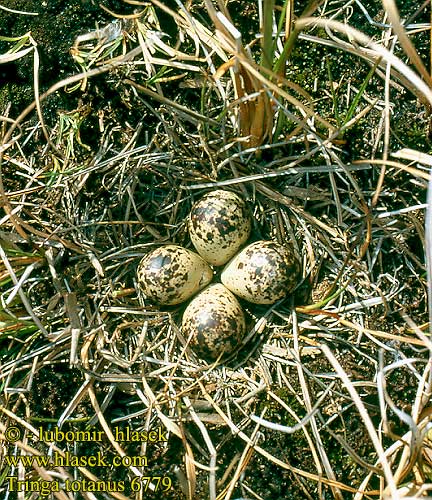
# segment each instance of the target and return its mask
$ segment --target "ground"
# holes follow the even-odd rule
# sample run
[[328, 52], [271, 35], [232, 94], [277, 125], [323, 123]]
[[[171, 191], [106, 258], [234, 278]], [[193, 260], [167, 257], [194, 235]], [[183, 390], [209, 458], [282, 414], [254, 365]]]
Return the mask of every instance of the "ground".
[[[2, 116], [0, 257], [1, 460], [0, 490], [13, 490], [6, 476], [51, 479], [51, 486], [73, 480], [79, 498], [90, 498], [91, 488], [111, 488], [96, 498], [243, 498], [280, 499], [383, 498], [385, 488], [418, 490], [431, 479], [427, 424], [429, 420], [429, 278], [425, 260], [429, 236], [425, 229], [428, 169], [431, 151], [427, 97], [398, 70], [386, 74], [387, 66], [372, 53], [361, 52], [362, 44], [334, 29], [311, 27], [298, 34], [285, 63], [284, 79], [264, 69], [257, 5], [234, 0], [226, 6], [242, 36], [243, 51], [233, 59], [230, 35], [201, 2], [188, 2], [183, 11], [174, 3], [147, 5], [114, 1], [101, 4], [92, 1], [38, 2], [3, 0], [1, 7], [27, 13], [1, 12], [0, 37], [22, 37], [23, 46], [13, 48], [16, 41], [1, 39], [0, 55], [30, 47], [29, 53], [0, 65], [0, 112]], [[302, 265], [302, 276], [294, 293], [271, 307], [240, 302], [247, 316], [248, 339], [232, 357], [213, 367], [185, 345], [179, 327], [186, 304], [165, 307], [150, 303], [137, 287], [136, 268], [141, 257], [160, 244], [172, 243], [191, 248], [186, 221], [193, 203], [209, 190], [232, 189], [244, 198], [253, 216], [251, 240], [275, 240], [290, 246]], [[56, 453], [84, 457], [103, 455], [110, 465], [65, 465], [63, 470], [45, 465], [16, 468], [10, 456], [49, 454], [49, 445], [38, 439], [39, 433], [58, 426], [62, 432], [101, 431], [101, 440], [56, 440]], [[346, 6], [330, 1], [308, 15], [346, 22], [379, 43], [391, 34], [383, 8], [371, 2]], [[428, 12], [410, 1], [399, 7], [411, 40], [423, 61], [428, 61]], [[118, 443], [112, 436], [128, 428], [137, 439]], [[142, 433], [161, 428], [168, 439], [148, 440]], [[404, 44], [397, 42], [393, 52], [406, 64]], [[40, 113], [33, 107], [35, 85], [39, 85]], [[144, 492], [148, 482], [139, 476], [150, 477], [155, 493]], [[391, 473], [377, 460], [385, 452]], [[20, 438], [16, 444], [10, 429], [18, 426]], [[303, 7], [295, 4], [295, 18], [301, 17]], [[282, 47], [271, 48], [275, 63]], [[401, 453], [412, 438], [411, 454]], [[74, 82], [74, 74], [94, 72]], [[32, 71], [39, 58], [38, 78]], [[283, 7], [275, 6], [278, 21]], [[383, 171], [381, 159], [390, 160]]]

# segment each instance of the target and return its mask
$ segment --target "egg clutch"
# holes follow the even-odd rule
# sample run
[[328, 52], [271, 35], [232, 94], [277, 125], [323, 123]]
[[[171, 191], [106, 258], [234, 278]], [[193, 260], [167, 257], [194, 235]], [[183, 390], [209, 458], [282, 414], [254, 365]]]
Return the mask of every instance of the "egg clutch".
[[[182, 321], [182, 333], [196, 354], [208, 360], [215, 360], [221, 355], [231, 353], [240, 343], [246, 332], [245, 316], [237, 297], [256, 304], [272, 304], [292, 291], [298, 282], [300, 274], [300, 265], [291, 248], [273, 241], [256, 241], [244, 247], [251, 233], [251, 216], [245, 201], [232, 191], [217, 190], [205, 195], [192, 206], [188, 221], [188, 228], [191, 241], [197, 253], [177, 245], [166, 245], [157, 248], [143, 257], [137, 268], [137, 282], [145, 298], [158, 305], [174, 305], [192, 299], [184, 311]], [[210, 284], [214, 274], [212, 266], [223, 266], [220, 283]]]

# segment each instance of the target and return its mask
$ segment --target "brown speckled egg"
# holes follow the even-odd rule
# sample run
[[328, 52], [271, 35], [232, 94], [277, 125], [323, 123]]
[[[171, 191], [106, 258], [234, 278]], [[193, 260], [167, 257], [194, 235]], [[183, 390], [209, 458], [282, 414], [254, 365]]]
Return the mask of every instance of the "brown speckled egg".
[[189, 231], [191, 240], [198, 253], [209, 263], [217, 266], [222, 265], [232, 258], [249, 237], [251, 229], [251, 220], [245, 201], [232, 191], [217, 190], [207, 194], [193, 205], [189, 218]]
[[190, 338], [190, 346], [196, 354], [205, 359], [212, 360], [218, 359], [219, 355], [231, 353], [239, 344], [245, 333], [245, 320], [243, 311], [236, 297], [224, 286], [220, 283], [211, 285], [199, 293], [190, 303], [184, 312], [182, 322], [182, 331], [186, 340]]
[[138, 266], [137, 273], [137, 281], [145, 297], [155, 303], [163, 305], [172, 305], [180, 303], [186, 300], [210, 283], [213, 276], [213, 272], [209, 265], [196, 253], [176, 245], [167, 245], [158, 248], [143, 257]]
[[258, 304], [272, 304], [286, 295], [297, 285], [300, 273], [300, 264], [290, 249], [276, 242], [268, 241], [258, 241], [247, 246], [228, 263], [221, 275], [221, 281], [226, 287], [238, 296], [250, 302]]

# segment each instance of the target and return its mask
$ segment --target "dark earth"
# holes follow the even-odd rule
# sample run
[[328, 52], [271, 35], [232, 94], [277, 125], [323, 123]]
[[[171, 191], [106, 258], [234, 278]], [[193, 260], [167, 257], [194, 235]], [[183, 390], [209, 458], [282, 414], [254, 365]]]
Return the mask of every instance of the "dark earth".
[[[40, 61], [39, 77], [40, 91], [43, 92], [56, 82], [80, 71], [69, 53], [76, 37], [112, 22], [113, 17], [108, 10], [121, 16], [131, 14], [140, 9], [139, 5], [131, 5], [119, 0], [104, 0], [102, 9], [100, 3], [92, 0], [48, 0], [44, 1], [22, 0], [2, 0], [0, 6], [0, 36], [14, 37], [30, 32], [37, 45]], [[48, 425], [58, 419], [82, 382], [82, 373], [76, 369], [69, 369], [64, 362], [53, 363], [38, 372], [33, 386], [42, 388], [29, 396], [29, 404], [33, 414], [39, 416]], [[122, 123], [128, 120], [134, 128], [142, 116], [132, 111], [114, 85], [101, 77], [95, 79], [84, 95], [57, 92], [43, 103], [43, 113], [48, 125], [55, 125], [59, 110], [74, 110], [84, 105], [100, 110], [107, 101], [111, 103], [112, 115], [108, 118], [114, 123]], [[314, 491], [316, 484], [277, 467], [258, 454], [254, 454], [245, 472], [245, 482], [266, 500], [294, 500], [312, 497], [304, 491]], [[33, 58], [29, 56], [0, 66], [0, 113], [15, 118], [33, 99]], [[263, 437], [263, 447], [293, 465], [306, 470], [312, 470], [310, 450], [303, 433], [285, 434], [267, 431]], [[347, 484], [358, 483], [365, 471], [345, 459], [347, 454], [338, 444], [336, 423], [333, 436], [327, 433], [325, 445], [337, 476]], [[175, 483], [174, 465], [182, 461], [183, 443], [174, 436], [166, 448], [155, 446], [150, 450], [152, 474], [168, 474]], [[419, 120], [415, 101], [409, 95], [396, 112], [404, 119], [400, 121], [401, 133], [405, 127], [407, 115], [412, 118], [412, 127], [404, 139], [403, 146], [424, 148], [424, 121]], [[213, 428], [210, 433], [213, 442], [221, 444], [218, 454], [220, 458], [218, 480], [236, 455], [244, 451], [244, 443], [240, 438], [234, 437], [224, 428]], [[307, 86], [313, 79], [313, 75], [321, 76], [317, 64], [310, 64], [314, 58], [321, 60], [323, 55], [314, 46], [305, 43], [292, 55], [299, 67], [292, 80]], [[373, 451], [364, 428], [358, 426], [358, 419], [354, 411], [344, 421], [346, 425], [345, 433], [349, 444], [362, 457], [373, 457]], [[241, 1], [230, 2], [230, 10], [243, 21], [244, 32], [251, 36], [257, 31], [256, 8], [251, 2], [246, 6]], [[388, 388], [398, 406], [415, 397], [415, 385], [409, 376], [399, 375]], [[365, 381], [373, 378], [375, 367], [366, 365], [360, 371], [355, 357], [341, 347], [341, 361], [347, 373]], [[105, 410], [106, 421], [129, 412], [129, 398], [127, 393], [118, 392]], [[346, 146], [346, 154], [358, 153], [358, 147], [363, 147], [364, 123], [351, 129]], [[274, 401], [267, 401], [264, 396], [253, 412], [258, 415], [264, 406], [271, 408], [265, 417], [277, 423], [292, 424], [281, 419], [282, 411]], [[331, 63], [335, 81], [342, 73], [351, 71], [352, 59], [343, 57]], [[85, 141], [91, 148], [98, 146], [92, 133], [97, 119], [90, 115], [82, 130]], [[299, 414], [303, 412], [292, 392], [276, 394]], [[378, 425], [380, 417], [379, 409], [376, 405], [376, 395], [372, 394], [366, 401], [371, 415]], [[314, 360], [307, 367], [313, 373], [325, 373], [332, 368], [321, 360]], [[400, 6], [402, 15], [406, 16], [417, 9], [419, 2], [409, 1]], [[178, 486], [162, 496], [172, 500], [185, 498]], [[95, 413], [89, 402], [83, 401], [78, 412], [85, 417]], [[381, 7], [380, 2], [364, 2], [370, 12], [378, 16]], [[174, 29], [170, 18], [159, 13], [167, 33]], [[122, 470], [111, 471], [104, 479], [122, 480]], [[190, 425], [189, 433], [203, 448], [202, 436]], [[419, 35], [418, 44], [424, 56], [428, 49], [423, 35]], [[100, 381], [96, 385], [97, 394], [105, 395], [108, 385]], [[1, 7], [38, 14], [37, 16], [9, 13]], [[206, 498], [206, 484], [198, 484], [198, 498]], [[4, 53], [10, 46], [10, 42], [0, 41], [0, 54]], [[395, 418], [394, 431], [402, 434], [406, 431]], [[414, 252], [422, 253], [417, 242], [412, 241]], [[236, 489], [232, 498], [243, 496], [244, 492]], [[373, 34], [378, 31], [366, 25], [364, 30]], [[98, 452], [97, 445], [92, 445], [86, 452]], [[326, 491], [323, 498], [332, 498], [331, 491]], [[132, 448], [125, 450], [132, 455], [137, 452]], [[93, 154], [83, 149], [82, 156]], [[320, 387], [311, 386], [311, 390], [319, 391]], [[94, 472], [103, 476], [104, 470]], [[77, 430], [82, 423], [76, 422]], [[111, 453], [107, 444], [106, 453]], [[430, 142], [425, 145], [430, 150]]]

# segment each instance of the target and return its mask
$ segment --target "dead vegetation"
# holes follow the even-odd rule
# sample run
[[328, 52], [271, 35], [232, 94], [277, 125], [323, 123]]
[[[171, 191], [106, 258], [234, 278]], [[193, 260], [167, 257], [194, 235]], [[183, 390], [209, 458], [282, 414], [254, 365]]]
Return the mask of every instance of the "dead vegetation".
[[[0, 57], [0, 63], [33, 56], [35, 101], [15, 117], [2, 108], [0, 252], [0, 310], [2, 490], [8, 498], [9, 476], [55, 482], [81, 481], [80, 492], [52, 491], [52, 499], [144, 498], [149, 495], [187, 499], [419, 498], [428, 494], [431, 476], [430, 423], [431, 362], [430, 321], [431, 214], [427, 211], [429, 170], [432, 163], [427, 128], [432, 97], [429, 72], [416, 47], [430, 29], [424, 5], [401, 20], [393, 1], [384, 0], [382, 11], [371, 17], [367, 3], [311, 2], [302, 13], [293, 1], [280, 5], [264, 1], [250, 16], [261, 11], [259, 37], [248, 39], [239, 13], [221, 3], [179, 4], [174, 11], [158, 0], [149, 4], [136, 2], [136, 12], [128, 17], [113, 13], [113, 23], [79, 37], [70, 52], [81, 71], [39, 94], [37, 42], [27, 33]], [[270, 307], [247, 305], [249, 335], [237, 356], [222, 365], [208, 365], [187, 347], [178, 326], [184, 306], [155, 309], [135, 291], [135, 271], [140, 257], [151, 248], [167, 242], [190, 246], [185, 220], [193, 202], [205, 192], [223, 185], [242, 194], [254, 211], [253, 236], [292, 244], [303, 265], [303, 280], [294, 295]], [[4, 456], [55, 454], [83, 456], [101, 452], [107, 457], [148, 457], [146, 466], [126, 462], [120, 467], [61, 467], [9, 465]], [[104, 437], [100, 442], [41, 442], [38, 432], [56, 427], [64, 431], [102, 430]], [[60, 110], [54, 126], [46, 125], [43, 108], [53, 94], [67, 91], [78, 97], [76, 109]], [[169, 438], [158, 442], [118, 442], [116, 432], [127, 428], [139, 432], [161, 429]], [[83, 487], [83, 480], [125, 485], [123, 490], [96, 493]], [[168, 36], [158, 20], [169, 15], [177, 29]], [[7, 429], [18, 425], [19, 440], [8, 439]], [[39, 498], [39, 493], [21, 493], [16, 498]], [[145, 493], [143, 477], [153, 477]], [[367, 33], [371, 27], [380, 34], [372, 39]], [[416, 123], [399, 124], [410, 115]], [[157, 483], [158, 476], [170, 478], [166, 483]], [[350, 25], [351, 17], [363, 23]]]

